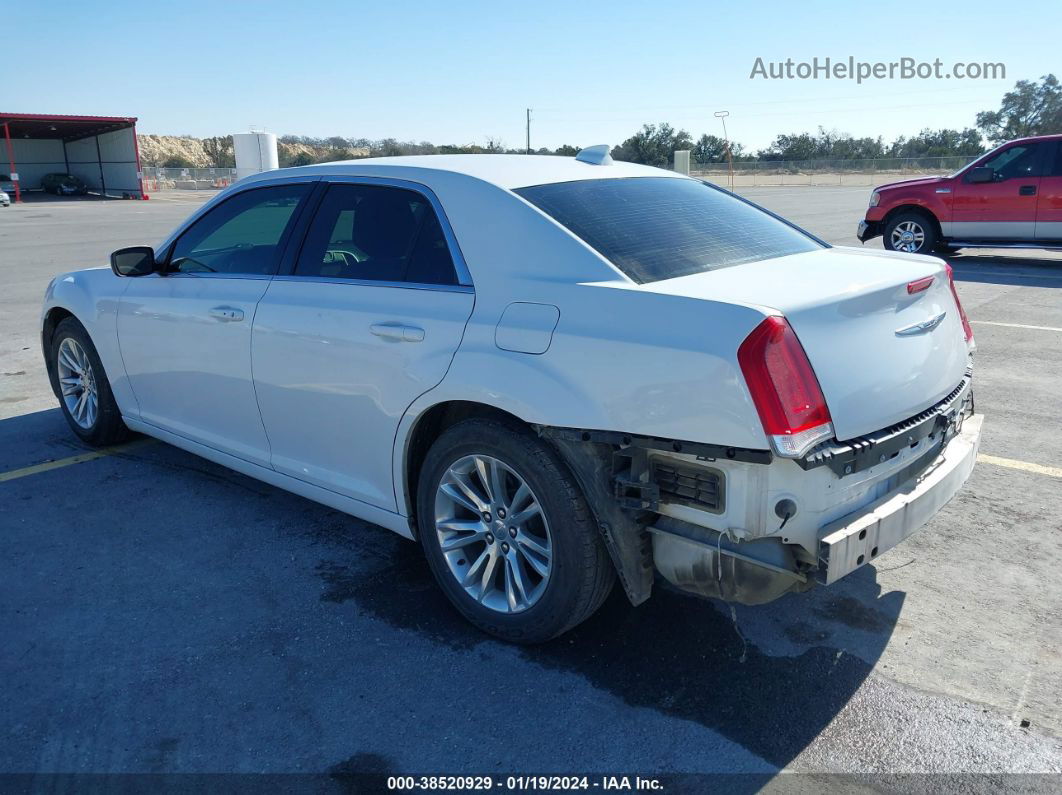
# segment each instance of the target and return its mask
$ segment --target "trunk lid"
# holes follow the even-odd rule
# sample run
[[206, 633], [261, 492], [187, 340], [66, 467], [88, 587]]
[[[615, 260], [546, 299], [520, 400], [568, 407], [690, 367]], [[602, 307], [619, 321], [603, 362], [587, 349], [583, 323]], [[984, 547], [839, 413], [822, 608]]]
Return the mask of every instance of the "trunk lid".
[[[936, 404], [958, 385], [967, 367], [968, 353], [962, 325], [942, 261], [933, 257], [837, 247], [745, 264], [643, 285], [642, 290], [756, 306], [768, 314], [781, 313], [787, 318], [805, 350], [821, 386], [839, 440], [846, 440], [887, 427]], [[932, 285], [918, 293], [908, 294], [907, 284], [932, 275]]]

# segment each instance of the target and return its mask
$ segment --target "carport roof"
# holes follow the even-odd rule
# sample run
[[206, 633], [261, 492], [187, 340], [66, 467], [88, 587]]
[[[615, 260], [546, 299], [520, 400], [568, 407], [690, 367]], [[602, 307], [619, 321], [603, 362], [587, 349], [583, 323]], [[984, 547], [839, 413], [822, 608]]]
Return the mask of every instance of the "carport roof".
[[71, 141], [133, 126], [138, 119], [134, 117], [118, 117], [5, 113], [0, 113], [0, 127], [8, 123], [11, 138], [56, 139]]

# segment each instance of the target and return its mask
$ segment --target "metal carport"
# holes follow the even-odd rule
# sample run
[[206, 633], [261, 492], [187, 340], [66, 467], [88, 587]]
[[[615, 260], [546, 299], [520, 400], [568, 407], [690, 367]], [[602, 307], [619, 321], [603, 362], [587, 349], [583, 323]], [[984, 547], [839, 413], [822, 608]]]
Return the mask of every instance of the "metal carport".
[[77, 177], [101, 196], [115, 196], [129, 198], [145, 198], [135, 127], [136, 117], [120, 117], [0, 113], [0, 130], [3, 134], [6, 158], [12, 181], [15, 185], [15, 201], [21, 201], [23, 191], [40, 189], [42, 177], [49, 173], [68, 173]]

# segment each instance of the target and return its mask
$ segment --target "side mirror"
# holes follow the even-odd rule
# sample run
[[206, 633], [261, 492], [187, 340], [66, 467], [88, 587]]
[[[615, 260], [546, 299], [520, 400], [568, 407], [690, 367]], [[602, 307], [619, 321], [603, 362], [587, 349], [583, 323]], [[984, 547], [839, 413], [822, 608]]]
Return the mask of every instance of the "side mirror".
[[153, 248], [146, 246], [133, 246], [117, 250], [110, 255], [111, 268], [116, 275], [133, 277], [147, 275], [155, 272], [157, 268]]
[[995, 181], [995, 173], [994, 168], [983, 166], [974, 168], [969, 172], [968, 179], [969, 183], [986, 183]]

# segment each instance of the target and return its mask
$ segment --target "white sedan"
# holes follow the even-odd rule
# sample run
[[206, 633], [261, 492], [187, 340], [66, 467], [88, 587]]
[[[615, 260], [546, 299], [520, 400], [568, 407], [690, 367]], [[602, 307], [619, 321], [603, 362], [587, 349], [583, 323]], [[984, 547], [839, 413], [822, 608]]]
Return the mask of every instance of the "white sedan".
[[924, 524], [960, 488], [974, 466], [982, 418], [973, 411], [970, 331], [945, 264], [935, 258], [830, 247], [787, 222], [727, 192], [679, 174], [611, 161], [604, 146], [572, 158], [492, 155], [380, 158], [281, 170], [246, 178], [207, 203], [159, 245], [114, 252], [110, 268], [61, 274], [46, 289], [41, 338], [50, 380], [72, 430], [86, 442], [106, 446], [135, 430], [419, 541], [443, 592], [470, 622], [509, 641], [534, 642], [555, 637], [593, 614], [618, 579], [634, 605], [650, 597], [656, 571], [681, 589], [751, 605], [836, 579], [873, 560]]

